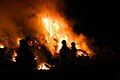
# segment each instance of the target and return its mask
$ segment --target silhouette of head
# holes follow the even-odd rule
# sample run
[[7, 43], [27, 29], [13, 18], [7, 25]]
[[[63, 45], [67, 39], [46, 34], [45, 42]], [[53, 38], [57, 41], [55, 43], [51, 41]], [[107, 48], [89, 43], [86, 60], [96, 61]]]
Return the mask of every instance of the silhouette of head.
[[72, 42], [71, 45], [73, 47], [75, 47], [75, 42]]
[[62, 45], [66, 45], [66, 41], [64, 39], [62, 42]]
[[25, 36], [25, 40], [28, 41], [30, 40], [30, 37], [29, 36]]

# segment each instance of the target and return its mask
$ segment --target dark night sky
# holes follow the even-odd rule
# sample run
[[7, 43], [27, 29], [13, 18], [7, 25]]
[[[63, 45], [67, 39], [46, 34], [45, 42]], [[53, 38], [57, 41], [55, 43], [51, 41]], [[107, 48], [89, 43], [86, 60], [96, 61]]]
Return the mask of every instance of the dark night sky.
[[119, 37], [119, 31], [118, 26], [116, 20], [118, 10], [117, 5], [116, 6], [112, 0], [111, 2], [105, 1], [93, 1], [89, 0], [91, 1], [81, 0], [64, 0], [65, 3], [67, 7], [66, 11], [65, 11], [67, 16], [71, 17], [69, 18], [74, 18], [78, 20], [81, 23], [76, 24], [74, 27], [75, 31], [80, 32], [82, 32], [88, 36], [93, 37], [98, 41], [100, 41], [102, 43], [114, 45], [118, 44], [120, 40]]

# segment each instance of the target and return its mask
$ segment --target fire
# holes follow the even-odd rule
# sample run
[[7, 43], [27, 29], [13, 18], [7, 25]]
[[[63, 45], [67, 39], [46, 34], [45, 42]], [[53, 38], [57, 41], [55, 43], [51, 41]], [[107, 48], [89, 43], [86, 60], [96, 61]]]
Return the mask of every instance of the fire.
[[0, 48], [4, 48], [4, 45], [0, 44]]
[[23, 39], [21, 37], [17, 37], [16, 40], [16, 45], [19, 46], [20, 44], [20, 42], [19, 41]]
[[53, 18], [53, 19], [49, 17], [43, 17], [42, 19], [43, 25], [44, 25], [47, 32], [48, 32], [48, 36], [46, 36], [47, 43], [54, 46], [51, 46], [52, 50], [56, 50], [54, 49], [56, 45], [57, 47], [56, 51], [53, 52], [58, 52], [60, 50], [61, 46], [61, 41], [63, 40], [67, 40], [68, 42], [68, 36], [66, 35], [61, 34], [60, 30], [63, 26], [62, 27], [63, 24], [56, 19]]
[[[38, 66], [38, 70], [49, 70], [51, 66], [49, 64], [46, 63], [42, 63]], [[46, 65], [48, 65], [46, 66]], [[48, 67], [47, 67], [48, 66]]]
[[78, 50], [76, 55], [78, 58], [79, 54], [81, 56], [88, 56], [89, 55], [86, 51], [79, 49]]
[[15, 62], [16, 62], [17, 52], [16, 54], [15, 50], [12, 56], [12, 61]]
[[[78, 34], [75, 34], [71, 27], [70, 22], [67, 21], [63, 15], [61, 15], [55, 10], [45, 8], [39, 15], [38, 18], [39, 16], [39, 23], [43, 25], [40, 28], [39, 26], [40, 30], [38, 31], [43, 32], [43, 33], [45, 37], [45, 41], [47, 42], [41, 41], [45, 44], [43, 45], [46, 45], [51, 52], [54, 57], [55, 53], [59, 53], [59, 49], [60, 50], [62, 45], [61, 42], [62, 40], [66, 40], [66, 41], [68, 45], [68, 47], [71, 47], [71, 42], [75, 42], [76, 43], [76, 47], [77, 49], [81, 49], [85, 51], [90, 55], [88, 56], [92, 56], [94, 54], [92, 50], [91, 50], [87, 44], [88, 44], [88, 41], [86, 36], [82, 34], [76, 35]], [[80, 54], [78, 53], [78, 55], [82, 55]]]
[[17, 45], [21, 44], [18, 42], [22, 39], [18, 37], [17, 40]]
[[48, 33], [49, 31], [50, 37], [52, 37], [56, 36], [57, 37], [55, 33], [57, 33], [58, 29], [59, 30], [61, 26], [62, 25], [57, 22], [55, 22], [55, 20], [47, 17], [43, 17], [42, 20], [44, 24], [46, 27], [45, 27], [47, 31]]
[[33, 59], [37, 60], [38, 58], [38, 56], [34, 56], [36, 57]]

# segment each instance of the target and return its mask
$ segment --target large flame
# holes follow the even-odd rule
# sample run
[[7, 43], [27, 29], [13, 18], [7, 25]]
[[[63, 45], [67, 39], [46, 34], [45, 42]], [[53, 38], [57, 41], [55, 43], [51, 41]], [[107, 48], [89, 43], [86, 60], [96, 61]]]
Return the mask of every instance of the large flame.
[[[4, 40], [4, 45], [10, 45], [13, 47], [15, 43], [15, 46], [19, 46], [19, 43], [20, 37], [17, 36], [21, 36], [30, 35], [37, 37], [38, 37], [42, 44], [43, 44], [49, 49], [53, 56], [55, 53], [59, 53], [59, 51], [61, 47], [61, 42], [62, 40], [66, 40], [69, 48], [72, 41], [73, 43], [73, 40], [76, 44], [77, 49], [81, 49], [85, 51], [90, 55], [88, 56], [92, 56], [93, 54], [92, 50], [90, 48], [87, 44], [89, 43], [85, 35], [81, 34], [78, 35], [74, 33], [73, 29], [72, 31], [72, 26], [70, 21], [66, 19], [66, 18], [58, 8], [62, 7], [63, 2], [59, 0], [40, 0], [36, 1], [34, 1], [38, 4], [34, 4], [37, 6], [26, 8], [28, 9], [23, 10], [22, 5], [19, 10], [25, 15], [23, 17], [21, 14], [20, 18], [17, 16], [13, 14], [9, 14], [12, 16], [15, 16], [15, 20], [10, 20], [9, 22], [9, 18], [6, 17], [10, 15], [5, 16], [7, 15], [5, 14], [2, 18], [4, 19], [5, 17], [5, 23], [3, 19], [3, 21], [1, 25], [0, 24], [0, 29], [1, 33], [0, 34], [1, 40]], [[15, 7], [15, 10], [13, 9], [17, 15], [16, 10], [17, 10]], [[8, 6], [11, 8], [12, 5], [10, 5]], [[13, 38], [16, 38], [16, 41], [14, 41], [15, 39]], [[2, 47], [3, 49], [3, 45], [0, 45]], [[12, 21], [14, 21], [15, 22], [10, 22]], [[11, 23], [11, 25], [8, 24]], [[5, 27], [8, 26], [10, 27]], [[1, 31], [4, 30], [6, 31]], [[29, 17], [31, 18], [28, 18]], [[8, 33], [5, 33], [6, 32]], [[10, 40], [11, 39], [13, 40]]]
[[[41, 3], [39, 7], [37, 4], [33, 4], [37, 6], [30, 7], [32, 6], [28, 7], [30, 8], [25, 7], [27, 9], [23, 9], [23, 6], [20, 6], [20, 8], [16, 7], [16, 8], [12, 10], [15, 11], [15, 13], [13, 14], [9, 14], [12, 16], [7, 15], [10, 13], [13, 11], [9, 12], [7, 9], [5, 12], [8, 11], [8, 13], [6, 16], [6, 14], [2, 13], [4, 14], [2, 21], [3, 19], [3, 23], [1, 20], [2, 25], [1, 23], [0, 28], [0, 34], [1, 40], [4, 40], [5, 44], [3, 45], [1, 44], [0, 43], [0, 48], [4, 48], [4, 45], [13, 45], [12, 46], [12, 47], [14, 46], [13, 43], [15, 44], [15, 48], [19, 46], [19, 40], [21, 40], [21, 37], [19, 36], [20, 34], [23, 38], [26, 35], [30, 35], [39, 38], [40, 42], [41, 43], [45, 45], [49, 50], [52, 54], [54, 56], [58, 53], [61, 48], [62, 44], [61, 45], [62, 40], [66, 40], [68, 47], [71, 47], [71, 42], [75, 42], [76, 44], [77, 49], [81, 49], [80, 50], [80, 51], [78, 50], [77, 55], [81, 55], [85, 53], [83, 53], [84, 50], [86, 54], [87, 52], [89, 56], [91, 56], [95, 53], [89, 48], [91, 47], [87, 44], [89, 43], [87, 37], [83, 34], [77, 34], [72, 30], [72, 26], [70, 21], [66, 19], [66, 17], [62, 14], [61, 14], [59, 9], [56, 8], [59, 6], [56, 6], [57, 1], [63, 1], [61, 0], [37, 0]], [[39, 69], [46, 69], [45, 63], [44, 63], [40, 65], [39, 66], [38, 70]], [[15, 58], [16, 58], [17, 55], [15, 51], [13, 55], [13, 59], [12, 61], [16, 62]], [[41, 60], [43, 63], [42, 58], [41, 59], [38, 55], [35, 58], [35, 60]], [[20, 9], [21, 14], [18, 15], [19, 11]], [[39, 51], [37, 52], [35, 49], [36, 53], [36, 54], [40, 52]], [[11, 7], [13, 5], [9, 5], [10, 8]], [[38, 2], [37, 2], [38, 4], [40, 3]], [[19, 6], [18, 3], [17, 6]], [[18, 11], [18, 12], [16, 11], [17, 9]], [[18, 0], [14, 0], [16, 1]], [[30, 2], [29, 0], [28, 2]], [[15, 20], [14, 18], [15, 16]], [[4, 19], [5, 17], [5, 21]], [[47, 69], [49, 69], [48, 67]]]
[[[52, 54], [53, 55], [55, 55], [55, 53], [59, 53], [59, 51], [61, 47], [62, 44], [61, 43], [62, 40], [66, 40], [66, 41], [68, 45], [68, 47], [71, 47], [71, 42], [75, 42], [76, 44], [77, 49], [81, 49], [85, 51], [90, 55], [88, 56], [92, 56], [93, 54], [92, 50], [88, 47], [87, 37], [85, 35], [81, 34], [79, 35], [75, 34], [71, 27], [70, 22], [67, 21], [64, 16], [59, 14], [55, 9], [50, 9], [50, 6], [49, 8], [45, 7], [46, 8], [43, 8], [42, 12], [38, 15], [39, 19], [39, 23], [43, 25], [40, 25], [39, 30], [41, 33], [42, 31], [45, 37], [44, 44], [48, 47]], [[78, 51], [78, 55], [80, 54]]]

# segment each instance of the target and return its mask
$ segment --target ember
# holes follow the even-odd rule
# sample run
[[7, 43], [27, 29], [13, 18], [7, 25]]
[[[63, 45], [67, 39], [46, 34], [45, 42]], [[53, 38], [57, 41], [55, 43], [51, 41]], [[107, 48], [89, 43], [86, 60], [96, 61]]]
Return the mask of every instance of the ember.
[[38, 56], [34, 56], [36, 57], [33, 59], [37, 60], [38, 58]]
[[12, 56], [12, 61], [15, 62], [16, 62], [17, 52], [16, 54], [15, 50]]
[[41, 63], [38, 67], [38, 70], [49, 70], [51, 67], [49, 64], [45, 63]]
[[0, 44], [0, 48], [4, 48], [4, 45]]

